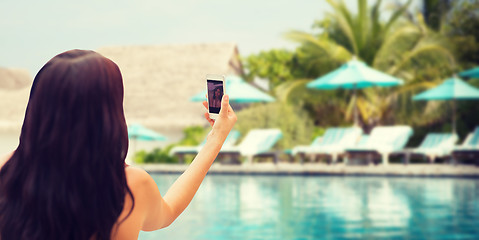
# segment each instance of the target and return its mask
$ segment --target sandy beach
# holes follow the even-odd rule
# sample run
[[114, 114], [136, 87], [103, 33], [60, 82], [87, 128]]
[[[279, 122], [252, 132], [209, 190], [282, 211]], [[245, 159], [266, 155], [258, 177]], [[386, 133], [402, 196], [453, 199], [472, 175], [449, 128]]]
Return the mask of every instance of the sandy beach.
[[[181, 139], [183, 135], [180, 130], [173, 129], [163, 129], [160, 131], [168, 136], [168, 141], [135, 141], [130, 140], [129, 147], [130, 145], [129, 153], [127, 156], [127, 163], [131, 163], [132, 153], [134, 151], [141, 151], [139, 150], [151, 151], [156, 148], [162, 148], [172, 143], [177, 142]], [[17, 131], [0, 131], [0, 156], [4, 156], [15, 150], [19, 142], [20, 130]]]

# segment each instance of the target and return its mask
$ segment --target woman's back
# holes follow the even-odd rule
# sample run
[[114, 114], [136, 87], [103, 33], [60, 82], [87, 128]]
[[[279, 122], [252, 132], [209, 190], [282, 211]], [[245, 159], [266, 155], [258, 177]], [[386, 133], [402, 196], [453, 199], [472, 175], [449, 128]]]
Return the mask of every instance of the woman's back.
[[147, 211], [151, 207], [149, 203], [150, 194], [158, 190], [150, 176], [143, 170], [132, 166], [125, 167], [128, 185], [132, 192], [135, 202], [134, 207], [132, 199], [129, 195], [126, 195], [123, 210], [116, 224], [112, 233], [112, 239], [124, 240], [133, 239], [137, 239], [139, 232], [143, 229], [143, 225]]
[[[112, 231], [112, 239], [122, 240], [137, 239], [139, 233], [142, 229], [146, 214], [148, 210], [151, 206], [149, 206], [149, 202], [157, 201], [149, 199], [154, 191], [158, 191], [154, 182], [148, 174], [143, 170], [137, 167], [127, 166], [125, 169], [128, 185], [132, 191], [135, 201], [135, 205], [132, 210], [133, 202], [131, 197], [127, 194], [125, 197], [125, 201], [122, 212]], [[5, 163], [9, 160], [13, 153], [0, 158], [0, 171]], [[93, 235], [91, 239], [95, 239]]]

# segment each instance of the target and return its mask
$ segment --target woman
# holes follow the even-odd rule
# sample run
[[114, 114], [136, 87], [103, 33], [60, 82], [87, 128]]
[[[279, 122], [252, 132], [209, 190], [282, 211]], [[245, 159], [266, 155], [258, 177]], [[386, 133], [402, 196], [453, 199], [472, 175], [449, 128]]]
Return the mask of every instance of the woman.
[[130, 166], [126, 166], [124, 161], [128, 150], [128, 137], [123, 108], [123, 88], [122, 77], [117, 65], [110, 60], [93, 51], [73, 50], [58, 55], [49, 61], [37, 74], [33, 83], [18, 146], [11, 155], [0, 161], [0, 239], [137, 239], [140, 230], [149, 231], [165, 227], [172, 223], [189, 204], [236, 120], [236, 116], [229, 104], [227, 95], [223, 98], [221, 111], [216, 121], [211, 120], [205, 112], [205, 117], [212, 126], [206, 144], [188, 168], [162, 197], [153, 179], [143, 170]]
[[221, 101], [223, 94], [223, 88], [221, 85], [220, 87], [216, 87], [213, 91], [213, 95], [212, 100], [210, 104], [210, 107], [214, 108], [218, 108], [218, 110], [221, 106]]

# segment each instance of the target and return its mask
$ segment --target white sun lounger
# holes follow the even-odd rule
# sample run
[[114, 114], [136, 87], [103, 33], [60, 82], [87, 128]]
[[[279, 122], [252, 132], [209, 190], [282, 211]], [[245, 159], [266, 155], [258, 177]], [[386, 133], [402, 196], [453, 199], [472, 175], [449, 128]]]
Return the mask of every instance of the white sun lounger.
[[416, 156], [420, 156], [425, 158], [431, 163], [435, 162], [435, 158], [442, 157], [446, 157], [450, 156], [456, 142], [457, 142], [458, 138], [456, 134], [448, 133], [429, 133], [417, 148], [406, 149], [398, 154], [405, 154], [404, 163], [407, 164], [410, 162], [411, 157]]
[[313, 159], [321, 156], [325, 156], [330, 158], [332, 163], [336, 163], [339, 156], [343, 155], [345, 153], [345, 149], [356, 146], [363, 132], [361, 128], [355, 127], [348, 127], [344, 128], [328, 128], [321, 138], [317, 138], [313, 141], [311, 145], [307, 146], [298, 146], [292, 149], [292, 155], [299, 155], [301, 158], [301, 164], [307, 155], [308, 156]]
[[273, 146], [281, 139], [282, 133], [280, 129], [252, 129], [248, 133], [239, 145], [235, 146], [223, 147], [220, 151], [218, 158], [222, 159], [228, 156], [232, 157], [233, 162], [239, 162], [239, 157], [242, 156], [247, 158], [247, 163], [252, 163], [254, 157], [272, 157], [274, 162], [277, 163], [278, 154], [276, 151], [272, 151]]
[[362, 159], [366, 158], [369, 164], [375, 157], [379, 156], [381, 160], [384, 165], [389, 165], [389, 154], [402, 150], [407, 143], [409, 139], [413, 133], [413, 129], [408, 126], [380, 126], [374, 128], [371, 132], [366, 142], [361, 146], [354, 147], [346, 149], [347, 155], [349, 159], [357, 158]]
[[[170, 155], [174, 155], [178, 157], [179, 158], [179, 162], [184, 162], [184, 156], [190, 154], [194, 155], [198, 153], [203, 147], [206, 142], [206, 137], [199, 145], [195, 146], [176, 146], [171, 149], [169, 153]], [[231, 131], [227, 137], [222, 147], [223, 148], [228, 148], [234, 146], [240, 137], [240, 133], [236, 130], [231, 130]]]
[[479, 165], [479, 126], [477, 127], [476, 127], [474, 131], [467, 136], [462, 145], [458, 146], [455, 147], [452, 152], [452, 158], [454, 163], [457, 163], [462, 161], [463, 160], [470, 159], [475, 162], [476, 165]]

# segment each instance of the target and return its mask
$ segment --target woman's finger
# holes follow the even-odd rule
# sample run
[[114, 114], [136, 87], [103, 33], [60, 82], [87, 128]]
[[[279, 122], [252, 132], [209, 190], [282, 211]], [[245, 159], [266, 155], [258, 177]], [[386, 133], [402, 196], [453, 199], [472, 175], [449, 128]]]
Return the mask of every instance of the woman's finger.
[[208, 105], [207, 101], [203, 101], [203, 104], [206, 109], [208, 109]]
[[215, 121], [210, 118], [208, 113], [205, 113], [204, 115], [206, 119], [210, 124], [212, 127], [214, 123], [214, 122]]

